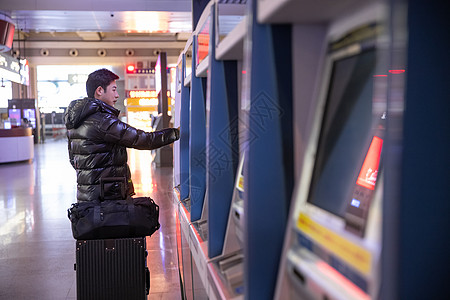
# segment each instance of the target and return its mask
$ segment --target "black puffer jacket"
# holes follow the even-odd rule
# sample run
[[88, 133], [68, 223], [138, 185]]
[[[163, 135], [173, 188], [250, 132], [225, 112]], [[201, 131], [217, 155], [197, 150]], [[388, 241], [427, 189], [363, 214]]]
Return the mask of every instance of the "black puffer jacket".
[[105, 184], [104, 188], [105, 198], [121, 198], [122, 183], [123, 181], [128, 195], [135, 194], [127, 162], [127, 147], [145, 150], [155, 149], [176, 141], [179, 137], [178, 129], [170, 128], [154, 132], [145, 132], [135, 128], [123, 122], [118, 119], [119, 110], [99, 100], [90, 97], [70, 102], [65, 115], [65, 124], [67, 129], [68, 147], [70, 162], [77, 172], [77, 201], [87, 201], [98, 199], [101, 191], [100, 178], [116, 178], [113, 183]]

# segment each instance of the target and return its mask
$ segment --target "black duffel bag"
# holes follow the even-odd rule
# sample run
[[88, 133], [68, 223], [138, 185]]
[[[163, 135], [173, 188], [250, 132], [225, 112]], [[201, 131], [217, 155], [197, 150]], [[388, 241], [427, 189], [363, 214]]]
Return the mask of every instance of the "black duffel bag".
[[[68, 211], [68, 217], [72, 225], [72, 231], [74, 239], [82, 239], [86, 240], [93, 239], [99, 239], [120, 238], [150, 236], [160, 228], [159, 219], [159, 206], [149, 197], [139, 197], [135, 198], [129, 197], [124, 200], [105, 199], [103, 191], [105, 183], [112, 182], [117, 178], [107, 178], [101, 185], [102, 192], [99, 200], [81, 202], [72, 204]], [[125, 183], [122, 187], [124, 190]]]
[[68, 216], [72, 224], [72, 231], [74, 239], [81, 239], [85, 240], [94, 239], [120, 238], [150, 236], [160, 228], [159, 219], [159, 207], [150, 197], [144, 197], [132, 198], [130, 197], [126, 200], [120, 200], [90, 201], [75, 203], [68, 209]]

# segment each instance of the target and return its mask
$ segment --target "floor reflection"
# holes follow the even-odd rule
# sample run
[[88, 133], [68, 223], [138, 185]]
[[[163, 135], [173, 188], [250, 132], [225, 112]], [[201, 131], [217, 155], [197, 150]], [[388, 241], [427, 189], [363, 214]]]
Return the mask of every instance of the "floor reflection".
[[160, 207], [160, 218], [161, 228], [151, 237], [147, 239], [147, 246], [149, 253], [149, 258], [148, 262], [151, 273], [152, 285], [156, 286], [155, 289], [160, 290], [173, 286], [173, 280], [176, 280], [176, 273], [178, 273], [175, 233], [175, 212], [172, 201], [173, 197], [172, 168], [156, 168], [152, 161], [152, 152], [150, 151], [129, 149], [128, 152], [130, 169], [135, 190], [136, 197], [143, 196], [151, 197]]
[[135, 190], [136, 196], [143, 196], [148, 195], [153, 193], [155, 185], [153, 181], [152, 172], [152, 158], [151, 151], [143, 150], [129, 149], [128, 152], [130, 169]]

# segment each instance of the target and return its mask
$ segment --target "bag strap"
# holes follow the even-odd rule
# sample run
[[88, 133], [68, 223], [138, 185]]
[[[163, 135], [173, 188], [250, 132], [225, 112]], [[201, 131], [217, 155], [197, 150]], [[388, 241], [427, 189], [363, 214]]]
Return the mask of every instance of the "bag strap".
[[133, 198], [130, 196], [126, 198], [126, 203], [129, 205], [134, 205], [132, 206], [136, 205], [133, 203], [135, 202]]
[[131, 236], [135, 236], [136, 234], [136, 219], [135, 206], [132, 197], [128, 197], [126, 200], [126, 202], [128, 206], [129, 219], [131, 227], [130, 225], [129, 227], [129, 233]]
[[104, 177], [100, 178], [100, 199], [101, 201], [106, 200], [116, 200], [118, 199], [110, 198], [105, 198], [105, 184], [108, 183], [119, 183], [121, 188], [121, 199], [126, 199], [127, 185], [127, 179], [124, 177]]
[[69, 220], [73, 221], [72, 220], [72, 215], [74, 215], [77, 207], [78, 207], [78, 203], [72, 203], [70, 208], [68, 209], [67, 210]]

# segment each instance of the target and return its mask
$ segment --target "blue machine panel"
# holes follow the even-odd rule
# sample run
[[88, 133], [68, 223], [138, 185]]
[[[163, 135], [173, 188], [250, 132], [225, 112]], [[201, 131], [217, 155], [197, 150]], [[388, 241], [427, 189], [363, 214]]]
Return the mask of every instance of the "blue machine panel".
[[251, 27], [251, 70], [250, 107], [247, 126], [248, 134], [248, 148], [244, 168], [246, 176], [245, 185], [245, 203], [246, 227], [247, 231], [245, 253], [245, 287], [246, 299], [273, 299], [279, 264], [293, 186], [292, 90], [291, 61], [291, 25], [261, 25], [256, 22], [256, 2], [253, 2], [253, 17]]
[[[212, 258], [222, 253], [234, 187], [234, 183], [238, 161], [238, 154], [239, 148], [237, 135], [238, 129], [238, 98], [237, 75], [237, 61], [219, 61], [215, 59], [215, 22], [211, 22], [209, 50], [209, 70], [208, 81], [209, 93], [207, 100], [209, 111], [207, 111], [208, 130], [207, 141], [207, 164], [208, 204], [208, 256]], [[212, 9], [212, 20], [216, 10]]]
[[183, 54], [182, 59], [182, 66], [181, 87], [181, 95], [180, 124], [180, 201], [189, 197], [189, 188], [190, 184], [189, 169], [189, 133], [190, 101], [190, 92], [189, 87], [185, 87], [184, 85], [186, 58], [185, 54]]
[[[205, 78], [197, 77], [195, 73], [195, 63], [193, 66], [191, 77], [191, 94], [190, 117], [190, 134], [189, 138], [190, 160], [190, 188], [191, 210], [191, 222], [196, 221], [200, 219], [202, 214], [206, 188], [206, 123], [205, 100], [206, 80]], [[197, 47], [197, 36], [194, 35], [193, 46], [193, 57], [192, 61], [196, 63]]]

